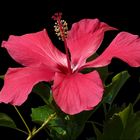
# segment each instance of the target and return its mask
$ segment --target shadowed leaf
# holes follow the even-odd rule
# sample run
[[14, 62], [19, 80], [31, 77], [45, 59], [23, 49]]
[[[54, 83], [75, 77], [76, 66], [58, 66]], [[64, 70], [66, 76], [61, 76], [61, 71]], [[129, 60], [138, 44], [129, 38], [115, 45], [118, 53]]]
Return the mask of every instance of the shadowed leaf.
[[17, 128], [15, 123], [14, 122], [8, 115], [4, 113], [0, 113], [0, 126], [8, 127], [11, 128], [16, 129]]
[[103, 102], [110, 104], [112, 104], [115, 98], [119, 92], [121, 88], [125, 83], [130, 76], [127, 71], [122, 71], [124, 72], [121, 72], [115, 76], [113, 78], [111, 83], [107, 86], [106, 85], [104, 96]]

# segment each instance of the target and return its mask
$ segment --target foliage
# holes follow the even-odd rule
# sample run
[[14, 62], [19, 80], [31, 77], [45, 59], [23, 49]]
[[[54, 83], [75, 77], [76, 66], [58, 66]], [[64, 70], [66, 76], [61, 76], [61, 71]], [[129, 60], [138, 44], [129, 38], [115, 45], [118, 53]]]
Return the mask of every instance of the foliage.
[[[91, 121], [95, 135], [95, 137], [89, 138], [86, 139], [90, 140], [116, 140], [114, 139], [120, 140], [129, 139], [138, 140], [140, 137], [140, 112], [134, 112], [132, 103], [127, 106], [127, 108], [125, 104], [120, 107], [113, 103], [119, 91], [123, 86], [127, 80], [130, 76], [127, 71], [123, 71], [116, 75], [112, 78], [112, 82], [105, 86], [105, 91], [103, 99], [97, 107], [92, 111], [85, 111], [80, 113], [76, 115], [72, 115], [72, 116], [64, 113], [60, 111], [55, 103], [54, 103], [50, 86], [46, 83], [42, 82], [38, 84], [34, 87], [32, 92], [36, 93], [44, 102], [44, 105], [36, 108], [32, 108], [31, 111], [31, 117], [32, 121], [37, 125], [31, 130], [33, 131], [26, 132], [17, 127], [15, 123], [7, 114], [1, 113], [0, 114], [0, 126], [5, 127], [9, 127], [9, 128], [17, 130], [29, 135], [27, 139], [28, 140], [32, 139], [40, 130], [44, 129], [47, 134], [51, 139], [70, 140], [74, 140], [78, 138], [79, 136], [83, 131], [86, 123], [91, 116], [100, 108], [105, 105], [109, 105], [109, 107], [106, 111], [105, 116], [105, 120], [104, 120], [102, 125], [103, 125], [102, 129], [98, 128], [97, 124], [92, 121]], [[99, 68], [100, 73], [105, 73], [103, 72], [108, 70], [105, 68], [101, 71]], [[139, 99], [139, 95], [134, 103], [135, 104]], [[103, 77], [105, 81], [107, 77]], [[41, 126], [38, 128], [36, 127]]]

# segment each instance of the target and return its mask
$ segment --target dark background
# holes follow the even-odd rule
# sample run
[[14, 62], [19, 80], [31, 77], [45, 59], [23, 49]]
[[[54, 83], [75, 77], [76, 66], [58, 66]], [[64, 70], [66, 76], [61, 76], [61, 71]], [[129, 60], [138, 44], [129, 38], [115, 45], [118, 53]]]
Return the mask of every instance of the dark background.
[[[106, 33], [105, 38], [103, 42], [102, 48], [98, 49], [100, 54], [108, 45], [115, 36], [120, 31], [127, 31], [131, 33], [140, 35], [140, 14], [139, 5], [137, 1], [130, 2], [126, 1], [113, 1], [111, 2], [107, 0], [105, 1], [93, 1], [95, 0], [78, 1], [68, 0], [70, 1], [54, 0], [49, 0], [36, 2], [36, 1], [31, 2], [31, 1], [25, 2], [27, 1], [10, 1], [0, 1], [0, 44], [2, 40], [7, 40], [10, 34], [19, 35], [39, 31], [45, 28], [48, 30], [50, 37], [55, 45], [62, 50], [62, 43], [58, 41], [56, 36], [54, 34], [53, 29], [54, 21], [50, 18], [54, 13], [59, 11], [63, 12], [63, 17], [68, 23], [70, 28], [73, 23], [81, 19], [86, 18], [98, 18], [102, 21], [106, 22], [106, 23], [119, 29], [117, 33], [116, 31]], [[112, 76], [119, 72], [123, 70], [128, 70], [131, 76], [119, 93], [115, 101], [120, 104], [124, 102], [128, 103], [134, 101], [136, 97], [140, 90], [139, 75], [140, 77], [140, 68], [132, 68], [123, 62], [119, 60], [113, 59], [113, 60], [109, 67], [110, 72], [114, 72]], [[9, 67], [17, 67], [21, 65], [18, 64], [10, 57], [5, 49], [0, 48], [0, 75], [4, 75], [8, 68]], [[35, 107], [41, 104], [41, 100], [34, 95], [30, 95], [28, 101], [26, 102], [19, 108], [32, 128], [33, 124], [31, 122], [29, 114], [30, 114], [30, 107]], [[26, 137], [24, 135], [20, 134], [13, 130], [5, 128], [0, 128], [0, 140], [6, 140], [10, 139], [25, 140]], [[9, 105], [0, 104], [0, 112], [4, 112], [10, 115], [17, 123], [19, 127], [24, 127], [13, 107]], [[89, 130], [93, 128], [86, 127], [84, 132], [80, 138], [87, 139], [85, 138], [92, 136], [92, 132]], [[46, 139], [42, 132], [34, 139], [42, 139], [40, 140]], [[100, 118], [96, 113], [93, 119]], [[0, 86], [2, 87], [4, 81], [0, 80]], [[139, 105], [136, 105], [135, 111], [139, 109]], [[111, 80], [109, 78], [108, 82]]]

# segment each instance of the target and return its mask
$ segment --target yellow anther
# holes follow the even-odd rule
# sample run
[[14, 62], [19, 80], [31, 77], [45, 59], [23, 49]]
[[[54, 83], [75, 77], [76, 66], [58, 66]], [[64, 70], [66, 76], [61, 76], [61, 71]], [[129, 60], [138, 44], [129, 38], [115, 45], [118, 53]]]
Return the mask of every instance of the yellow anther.
[[55, 23], [54, 28], [55, 31], [57, 36], [58, 36], [59, 40], [62, 40], [63, 42], [64, 38], [68, 37], [67, 36], [68, 28], [67, 24], [65, 20], [62, 20], [58, 21], [58, 19]]

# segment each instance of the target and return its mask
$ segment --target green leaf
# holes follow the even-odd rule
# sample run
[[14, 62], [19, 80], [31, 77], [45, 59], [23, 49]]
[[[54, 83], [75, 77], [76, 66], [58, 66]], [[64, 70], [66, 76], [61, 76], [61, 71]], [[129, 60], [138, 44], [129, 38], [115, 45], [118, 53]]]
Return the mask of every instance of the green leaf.
[[132, 114], [133, 110], [132, 106], [131, 105], [131, 104], [122, 111], [117, 114], [118, 115], [119, 115], [122, 121], [124, 128], [126, 125], [127, 121], [130, 114]]
[[8, 115], [4, 113], [0, 113], [0, 126], [7, 127], [15, 129], [17, 128], [15, 123], [14, 122]]
[[95, 111], [96, 113], [96, 111], [102, 104], [102, 102], [101, 102], [96, 106], [97, 107], [92, 110], [88, 111], [84, 111], [78, 114], [71, 116], [71, 120], [73, 123], [74, 125], [75, 123], [75, 127], [72, 129], [73, 133], [72, 133], [75, 137], [76, 138], [81, 134], [84, 129], [85, 125], [88, 120], [93, 114]]
[[32, 108], [31, 111], [32, 109], [32, 114], [31, 115], [32, 121], [37, 122], [41, 124], [52, 114], [55, 113], [51, 108], [46, 105], [44, 106], [43, 106], [36, 108]]
[[[75, 119], [75, 114], [74, 116], [70, 116], [65, 114], [62, 112], [57, 112], [56, 117], [54, 119], [50, 120], [48, 124], [45, 129], [49, 129], [50, 135], [53, 138], [51, 139], [64, 140], [75, 140], [78, 136], [81, 131], [81, 127], [85, 126], [84, 125], [83, 122], [85, 123], [85, 117], [83, 117], [83, 121], [82, 123], [80, 120], [76, 120], [72, 118], [74, 117]], [[55, 111], [46, 105], [36, 108], [34, 108], [33, 107], [31, 116], [32, 120], [33, 121], [41, 125], [42, 124], [43, 124], [46, 119], [52, 114], [54, 114]]]
[[123, 125], [120, 117], [119, 116], [114, 114], [110, 120], [106, 122], [105, 121], [103, 132], [102, 137], [101, 137], [98, 139], [96, 140], [120, 140], [121, 134], [123, 130]]
[[136, 112], [136, 113], [133, 112], [133, 108], [131, 104], [130, 103], [128, 107], [118, 114], [120, 117], [122, 121], [124, 129], [122, 133], [121, 138], [120, 140], [129, 139], [138, 140], [140, 137], [140, 112]]
[[51, 135], [52, 138], [56, 139], [56, 138], [61, 140], [62, 139], [66, 139], [67, 137], [67, 131], [66, 126], [64, 122], [61, 118], [57, 117], [54, 119], [55, 120], [50, 121], [48, 128], [49, 128]]
[[72, 116], [70, 116], [72, 123], [74, 126], [72, 130], [71, 128], [71, 135], [75, 136], [76, 139], [82, 132], [84, 128], [86, 122], [92, 114], [94, 112], [92, 111], [84, 111], [80, 113]]
[[122, 71], [124, 72], [121, 72], [115, 76], [113, 77], [112, 82], [108, 85], [106, 86], [104, 96], [103, 102], [107, 103], [111, 105], [113, 102], [115, 98], [119, 92], [119, 91], [121, 88], [125, 83], [130, 76], [127, 71]]
[[[50, 136], [54, 139], [67, 139], [66, 136], [67, 138], [66, 132], [67, 134], [66, 125], [64, 121], [65, 119], [64, 117], [63, 119], [57, 115], [56, 116], [54, 119], [50, 120], [47, 126], [46, 125], [47, 130], [48, 128], [50, 132]], [[51, 109], [51, 108], [46, 105], [44, 106], [43, 106], [36, 108], [32, 108], [32, 112], [31, 116], [32, 120], [33, 121], [40, 124], [40, 125], [43, 124], [46, 119], [47, 121], [47, 118], [51, 115], [55, 113], [55, 111]]]
[[119, 113], [120, 112], [126, 108], [126, 104], [124, 102], [124, 105], [123, 103], [121, 107], [116, 104], [113, 104], [109, 110], [108, 111], [105, 117], [105, 119], [106, 121], [110, 119], [115, 113]]
[[51, 104], [52, 100], [52, 95], [50, 87], [46, 84], [48, 83], [42, 82], [39, 83], [34, 87], [32, 91], [41, 97], [46, 104]]
[[102, 136], [97, 139], [98, 140], [138, 140], [140, 137], [140, 112], [136, 112], [136, 113], [133, 112], [133, 108], [131, 104], [130, 103], [127, 107], [118, 113], [114, 113], [114, 114], [110, 119], [105, 121], [104, 124], [103, 132]]

